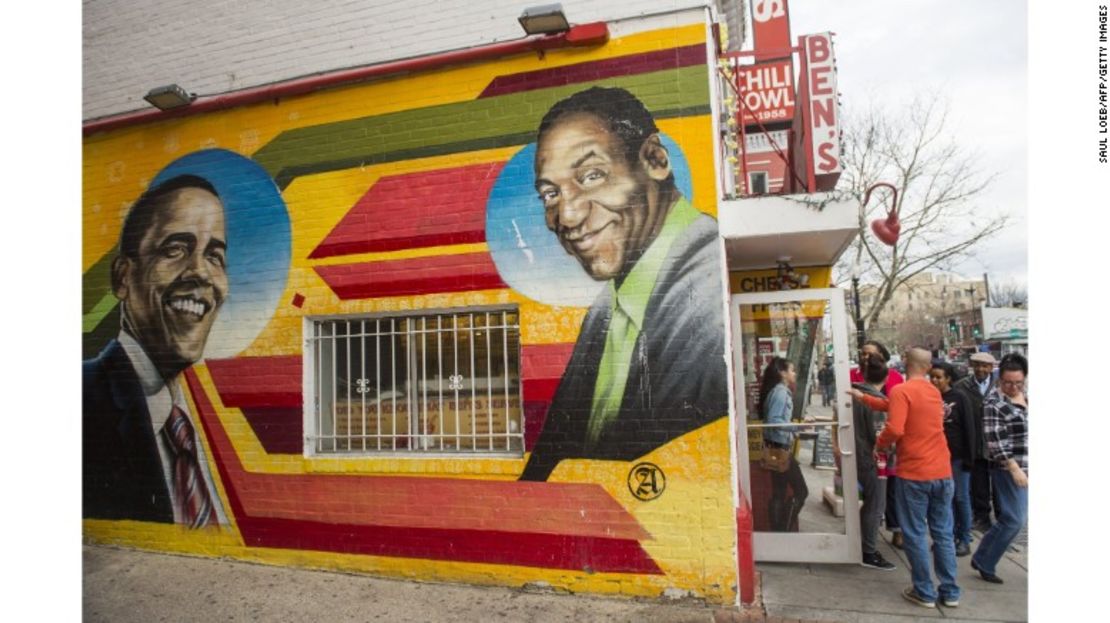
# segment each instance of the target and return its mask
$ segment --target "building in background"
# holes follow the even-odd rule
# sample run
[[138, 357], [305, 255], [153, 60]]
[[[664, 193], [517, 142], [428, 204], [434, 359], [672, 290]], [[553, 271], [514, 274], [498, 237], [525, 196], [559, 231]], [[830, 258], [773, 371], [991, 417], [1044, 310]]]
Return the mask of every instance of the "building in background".
[[[867, 327], [868, 337], [883, 342], [895, 352], [911, 346], [921, 345], [932, 350], [946, 351], [962, 342], [962, 334], [957, 334], [950, 328], [948, 318], [974, 310], [985, 304], [987, 288], [984, 280], [966, 280], [948, 273], [922, 273], [911, 278], [894, 290], [890, 299], [876, 320]], [[860, 285], [860, 306], [865, 314], [873, 305], [879, 290], [875, 285]]]

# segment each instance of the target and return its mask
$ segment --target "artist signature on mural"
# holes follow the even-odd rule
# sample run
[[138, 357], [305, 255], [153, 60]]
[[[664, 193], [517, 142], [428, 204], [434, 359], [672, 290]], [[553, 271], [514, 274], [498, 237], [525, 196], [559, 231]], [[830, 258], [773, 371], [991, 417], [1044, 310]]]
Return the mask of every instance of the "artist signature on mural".
[[666, 478], [664, 472], [657, 466], [651, 463], [644, 462], [634, 466], [628, 476], [628, 483], [629, 489], [633, 496], [642, 501], [649, 501], [660, 497], [666, 488]]

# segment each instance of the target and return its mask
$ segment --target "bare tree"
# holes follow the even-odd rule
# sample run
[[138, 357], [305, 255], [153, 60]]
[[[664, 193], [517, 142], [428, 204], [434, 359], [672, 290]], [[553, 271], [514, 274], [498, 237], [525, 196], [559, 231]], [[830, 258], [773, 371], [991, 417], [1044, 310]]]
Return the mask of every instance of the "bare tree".
[[992, 306], [999, 307], [1013, 307], [1020, 308], [1027, 307], [1028, 303], [1028, 295], [1026, 286], [1024, 283], [1016, 281], [1002, 281], [1004, 282], [992, 283], [990, 289], [990, 298]]
[[[853, 263], [859, 262], [862, 281], [877, 285], [876, 294], [860, 312], [868, 326], [877, 319], [896, 289], [918, 274], [932, 270], [947, 270], [973, 254], [978, 246], [1004, 228], [1009, 218], [981, 205], [982, 195], [996, 177], [978, 167], [978, 154], [958, 142], [946, 130], [947, 104], [936, 95], [918, 96], [897, 113], [875, 109], [847, 119], [841, 143], [843, 170], [836, 193], [840, 199], [850, 199], [858, 203], [860, 235], [842, 258], [837, 272], [840, 277], [850, 274]], [[877, 182], [891, 182], [898, 190], [897, 201], [901, 224], [900, 238], [892, 248], [877, 240], [871, 231], [870, 221], [886, 216], [891, 201], [887, 189], [876, 189], [868, 206], [863, 203], [867, 189]]]

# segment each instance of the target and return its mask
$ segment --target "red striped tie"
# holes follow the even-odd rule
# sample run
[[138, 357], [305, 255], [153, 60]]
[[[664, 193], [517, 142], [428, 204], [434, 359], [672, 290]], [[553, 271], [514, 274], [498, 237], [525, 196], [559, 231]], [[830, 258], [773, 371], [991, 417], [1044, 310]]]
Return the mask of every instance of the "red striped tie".
[[175, 405], [162, 431], [174, 455], [174, 496], [183, 516], [183, 522], [190, 528], [202, 528], [210, 522], [216, 522], [215, 510], [211, 502], [207, 488], [199, 466], [196, 451], [194, 431], [185, 412]]

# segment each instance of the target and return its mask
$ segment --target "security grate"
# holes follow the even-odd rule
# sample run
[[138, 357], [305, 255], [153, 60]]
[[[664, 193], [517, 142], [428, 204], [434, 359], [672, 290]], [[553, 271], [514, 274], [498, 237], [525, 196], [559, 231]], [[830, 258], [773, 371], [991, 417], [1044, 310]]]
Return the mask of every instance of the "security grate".
[[406, 316], [314, 320], [309, 341], [313, 361], [314, 385], [313, 399], [315, 428], [312, 443], [318, 453], [427, 452], [523, 453], [523, 430], [521, 412], [519, 319], [517, 310], [493, 310]]

